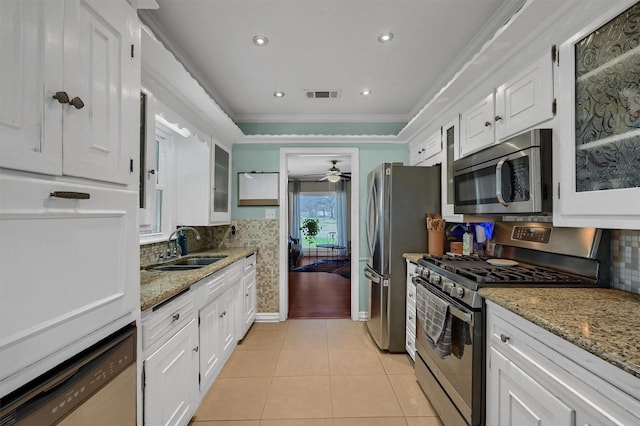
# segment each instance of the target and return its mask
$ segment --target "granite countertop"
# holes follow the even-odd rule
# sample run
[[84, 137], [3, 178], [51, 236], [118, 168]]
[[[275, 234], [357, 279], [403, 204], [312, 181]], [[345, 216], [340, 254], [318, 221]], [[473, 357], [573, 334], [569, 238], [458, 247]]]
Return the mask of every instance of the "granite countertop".
[[418, 260], [422, 259], [422, 257], [427, 253], [403, 253], [403, 257], [414, 263], [418, 263]]
[[494, 288], [486, 287], [480, 289], [480, 294], [487, 299], [521, 316], [539, 326], [635, 376], [640, 378], [640, 295], [615, 289], [573, 288]]
[[[258, 251], [258, 247], [245, 247], [243, 248], [221, 248], [208, 250], [191, 254], [185, 257], [227, 256], [226, 258], [207, 266], [201, 268], [183, 271], [151, 271], [141, 268], [140, 275], [140, 300], [141, 310], [144, 311], [171, 297], [205, 277], [249, 255]], [[169, 264], [173, 261], [164, 262], [163, 264]]]

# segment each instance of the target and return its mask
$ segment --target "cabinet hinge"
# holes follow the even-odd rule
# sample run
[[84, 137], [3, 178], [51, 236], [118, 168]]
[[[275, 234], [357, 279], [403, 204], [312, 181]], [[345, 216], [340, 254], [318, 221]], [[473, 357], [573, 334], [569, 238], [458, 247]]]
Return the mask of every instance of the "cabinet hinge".
[[134, 171], [134, 163], [132, 157], [130, 160], [130, 173], [133, 173]]
[[558, 63], [559, 65], [559, 52], [556, 45], [553, 45], [551, 49], [551, 58], [553, 63]]
[[557, 187], [557, 198], [560, 199], [560, 182], [558, 182]]
[[554, 99], [552, 103], [552, 114], [555, 116], [557, 112], [557, 99]]
[[142, 388], [144, 389], [146, 385], [146, 376], [145, 372], [146, 372], [145, 368], [143, 367], [141, 380], [142, 382]]
[[134, 44], [131, 44], [131, 58], [134, 58]]
[[201, 375], [199, 372], [198, 377], [198, 381], [200, 385], [201, 382]]

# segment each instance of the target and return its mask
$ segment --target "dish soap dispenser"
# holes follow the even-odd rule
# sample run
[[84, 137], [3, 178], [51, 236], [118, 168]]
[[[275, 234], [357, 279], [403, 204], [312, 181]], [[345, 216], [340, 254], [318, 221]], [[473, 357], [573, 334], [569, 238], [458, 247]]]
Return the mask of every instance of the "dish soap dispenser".
[[463, 243], [462, 254], [465, 255], [469, 255], [472, 253], [473, 249], [473, 234], [471, 233], [469, 223], [467, 223], [465, 233], [464, 231], [463, 238]]

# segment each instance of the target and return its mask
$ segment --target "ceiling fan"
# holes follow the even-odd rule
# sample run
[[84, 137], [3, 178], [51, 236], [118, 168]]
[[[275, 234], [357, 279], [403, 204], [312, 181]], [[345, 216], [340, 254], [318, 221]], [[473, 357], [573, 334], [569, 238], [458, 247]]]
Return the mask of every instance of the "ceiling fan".
[[320, 179], [320, 181], [324, 180], [328, 180], [330, 182], [337, 182], [341, 179], [350, 180], [351, 178], [351, 172], [341, 172], [339, 168], [336, 167], [338, 160], [332, 160], [332, 167], [328, 169], [327, 174]]

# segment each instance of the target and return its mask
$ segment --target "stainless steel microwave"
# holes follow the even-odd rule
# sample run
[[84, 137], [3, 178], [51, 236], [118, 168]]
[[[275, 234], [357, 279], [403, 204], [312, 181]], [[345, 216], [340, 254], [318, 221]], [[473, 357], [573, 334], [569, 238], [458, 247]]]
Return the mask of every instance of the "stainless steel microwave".
[[454, 197], [454, 212], [467, 214], [552, 214], [552, 156], [551, 151], [552, 129], [535, 129], [519, 135], [455, 161], [453, 165]]

